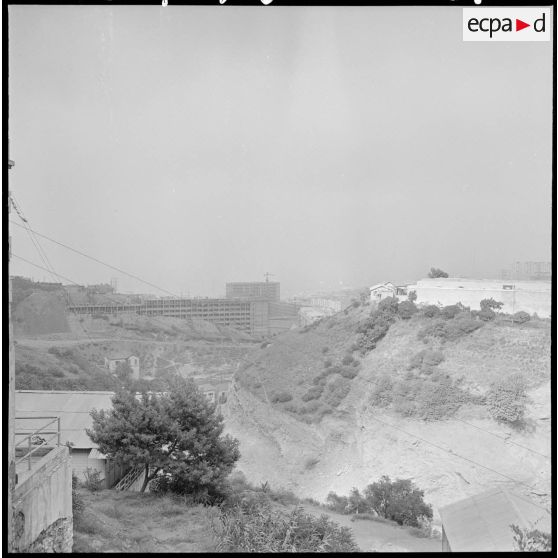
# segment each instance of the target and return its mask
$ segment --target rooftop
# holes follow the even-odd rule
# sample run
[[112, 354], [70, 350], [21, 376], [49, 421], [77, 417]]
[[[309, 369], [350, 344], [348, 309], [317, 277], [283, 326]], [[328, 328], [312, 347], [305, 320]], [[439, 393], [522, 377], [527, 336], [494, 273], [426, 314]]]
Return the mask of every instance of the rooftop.
[[514, 551], [514, 534], [510, 526], [514, 524], [520, 527], [550, 532], [550, 513], [543, 507], [523, 497], [501, 488], [496, 488], [459, 501], [444, 507], [439, 510], [444, 530], [452, 552], [496, 551]]

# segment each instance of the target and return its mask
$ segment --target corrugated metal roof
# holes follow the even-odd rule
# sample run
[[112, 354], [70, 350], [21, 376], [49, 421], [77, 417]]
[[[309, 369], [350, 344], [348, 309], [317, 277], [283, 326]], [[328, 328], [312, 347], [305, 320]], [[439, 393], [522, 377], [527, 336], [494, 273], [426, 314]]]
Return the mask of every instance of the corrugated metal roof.
[[[75, 448], [94, 448], [98, 447], [90, 439], [85, 432], [86, 428], [91, 428], [92, 420], [89, 413], [93, 409], [112, 409], [111, 397], [115, 394], [111, 392], [87, 392], [65, 391], [30, 391], [16, 390], [15, 400], [16, 418], [23, 417], [59, 416], [61, 420], [61, 443], [71, 442]], [[42, 427], [46, 421], [39, 419], [24, 420], [16, 421], [16, 431], [20, 426], [26, 430], [32, 430]]]
[[509, 492], [504, 489], [496, 488], [446, 506], [439, 510], [444, 530], [452, 551], [457, 552], [496, 551], [514, 551], [514, 534], [509, 525], [513, 524], [530, 529], [538, 529], [546, 532], [550, 532], [550, 514], [542, 507], [521, 496]]

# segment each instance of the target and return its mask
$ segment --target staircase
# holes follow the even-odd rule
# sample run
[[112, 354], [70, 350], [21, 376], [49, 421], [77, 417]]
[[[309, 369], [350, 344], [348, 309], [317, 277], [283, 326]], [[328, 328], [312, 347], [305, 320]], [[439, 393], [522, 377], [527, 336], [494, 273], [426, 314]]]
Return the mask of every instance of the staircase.
[[123, 490], [138, 491], [141, 487], [143, 480], [145, 471], [144, 467], [134, 467], [115, 485], [114, 489], [122, 491]]

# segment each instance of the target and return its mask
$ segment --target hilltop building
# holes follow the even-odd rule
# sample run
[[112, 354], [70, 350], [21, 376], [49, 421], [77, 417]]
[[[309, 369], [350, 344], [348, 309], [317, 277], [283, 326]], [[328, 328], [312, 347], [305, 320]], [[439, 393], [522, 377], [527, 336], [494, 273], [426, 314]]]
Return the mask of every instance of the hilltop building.
[[444, 507], [439, 510], [442, 522], [442, 551], [449, 552], [491, 552], [514, 551], [514, 534], [511, 528], [512, 524], [524, 529], [530, 530], [535, 529], [545, 532], [550, 533], [551, 529], [551, 515], [546, 509], [522, 496], [517, 495], [499, 487], [459, 501]]
[[551, 313], [551, 283], [547, 281], [514, 281], [506, 282], [499, 280], [481, 279], [445, 278], [429, 278], [420, 280], [416, 284], [417, 304], [427, 304], [444, 306], [460, 303], [473, 309], [479, 309], [481, 300], [490, 298], [503, 303], [502, 312], [514, 314], [519, 311], [524, 311], [530, 314], [536, 313], [540, 318], [549, 318]]

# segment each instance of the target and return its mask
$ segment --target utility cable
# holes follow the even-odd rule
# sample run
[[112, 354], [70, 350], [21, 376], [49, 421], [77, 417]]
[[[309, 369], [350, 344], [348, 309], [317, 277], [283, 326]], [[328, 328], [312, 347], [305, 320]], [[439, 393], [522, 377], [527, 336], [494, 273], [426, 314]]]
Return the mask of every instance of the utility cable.
[[[34, 230], [30, 229], [35, 234], [47, 240], [100, 264], [139, 281], [145, 284], [155, 288], [160, 291], [168, 294], [176, 298], [181, 298], [181, 297], [163, 288], [156, 285], [122, 269], [102, 261], [81, 251], [71, 247], [63, 243], [38, 232]], [[19, 227], [24, 228], [21, 224], [11, 220], [9, 222]]]

